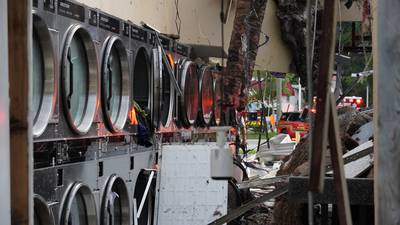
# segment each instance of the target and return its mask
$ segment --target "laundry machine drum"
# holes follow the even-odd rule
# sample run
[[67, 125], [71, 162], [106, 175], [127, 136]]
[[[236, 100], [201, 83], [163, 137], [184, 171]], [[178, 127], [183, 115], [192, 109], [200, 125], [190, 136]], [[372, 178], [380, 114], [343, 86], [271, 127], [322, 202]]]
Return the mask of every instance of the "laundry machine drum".
[[70, 29], [64, 47], [62, 65], [62, 94], [65, 112], [67, 119], [72, 130], [79, 134], [84, 134], [89, 130], [93, 121], [96, 110], [97, 98], [97, 71], [96, 50], [89, 33], [78, 24]]
[[33, 128], [33, 133], [34, 137], [40, 136], [44, 131], [51, 117], [55, 100], [55, 84], [54, 80], [55, 74], [55, 62], [53, 48], [49, 31], [44, 21], [38, 16], [34, 14], [33, 19], [32, 46], [32, 80], [31, 78], [32, 100]]
[[131, 215], [131, 209], [130, 207], [128, 190], [125, 183], [122, 178], [115, 175], [112, 175], [107, 183], [103, 197], [102, 203], [101, 214], [101, 225], [130, 225]]
[[212, 118], [214, 102], [213, 77], [211, 68], [207, 66], [207, 67], [203, 68], [202, 70], [200, 82], [200, 86], [201, 108], [201, 112], [202, 122], [206, 125], [210, 125]]
[[183, 69], [181, 75], [181, 86], [183, 94], [183, 97], [180, 98], [181, 102], [180, 101], [181, 110], [183, 118], [184, 126], [188, 127], [192, 125], [196, 122], [199, 109], [199, 80], [197, 74], [197, 68], [196, 64], [190, 61], [186, 61], [183, 66]]
[[133, 98], [138, 105], [143, 109], [149, 109], [150, 93], [150, 64], [148, 55], [144, 48], [140, 48], [137, 53], [135, 58], [133, 74]]
[[81, 183], [75, 183], [70, 189], [64, 203], [63, 208], [60, 225], [98, 225], [97, 217], [96, 204], [94, 196], [91, 191], [89, 187]]
[[34, 195], [34, 225], [53, 225], [55, 224], [53, 215], [46, 202], [42, 197], [38, 195]]
[[102, 88], [102, 106], [105, 117], [106, 124], [111, 131], [116, 132], [122, 130], [127, 119], [129, 108], [129, 73], [127, 52], [121, 40], [117, 37], [112, 37], [108, 41], [103, 60], [102, 69], [102, 80], [101, 84]]

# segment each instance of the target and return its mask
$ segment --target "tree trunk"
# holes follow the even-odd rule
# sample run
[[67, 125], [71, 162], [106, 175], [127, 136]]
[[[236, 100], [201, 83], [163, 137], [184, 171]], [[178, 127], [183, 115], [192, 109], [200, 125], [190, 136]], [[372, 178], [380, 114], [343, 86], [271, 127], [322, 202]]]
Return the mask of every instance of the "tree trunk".
[[[235, 18], [228, 53], [227, 67], [225, 71], [224, 82], [224, 107], [234, 107], [240, 110], [244, 109], [247, 102], [247, 93], [244, 92], [249, 86], [256, 59], [260, 37], [260, 33], [265, 12], [267, 0], [238, 0]], [[246, 43], [242, 37], [249, 37], [247, 49], [242, 43]]]

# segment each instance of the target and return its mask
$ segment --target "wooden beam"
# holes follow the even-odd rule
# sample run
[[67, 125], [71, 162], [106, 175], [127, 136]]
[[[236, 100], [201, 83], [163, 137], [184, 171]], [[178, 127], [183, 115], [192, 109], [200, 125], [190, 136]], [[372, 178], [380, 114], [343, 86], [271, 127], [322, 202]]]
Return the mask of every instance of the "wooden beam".
[[336, 98], [331, 92], [329, 95], [330, 100], [329, 101], [330, 105], [329, 116], [329, 147], [331, 158], [333, 170], [335, 192], [337, 193], [337, 197], [338, 213], [339, 221], [341, 225], [350, 225], [352, 224], [348, 190], [344, 170], [343, 153], [339, 131], [340, 133], [336, 108]]
[[30, 0], [24, 0], [18, 1], [12, 0], [8, 0], [8, 37], [9, 71], [10, 119], [10, 147], [11, 181], [11, 224], [16, 225], [29, 225], [30, 219], [30, 213], [33, 207], [30, 191], [32, 191], [31, 184], [31, 174], [32, 136], [30, 131], [31, 123], [29, 115], [29, 105], [30, 101], [29, 96], [30, 53], [31, 25], [31, 17]]
[[331, 1], [325, 1], [322, 17], [322, 28], [320, 54], [320, 69], [318, 78], [317, 95], [317, 100], [315, 122], [313, 129], [312, 140], [312, 147], [310, 179], [310, 190], [314, 192], [323, 192], [323, 179], [325, 171], [325, 155], [327, 146], [329, 106], [328, 94], [330, 90], [330, 84], [333, 71], [334, 59], [334, 52], [336, 37], [336, 11], [338, 4], [337, 0], [333, 0]]
[[396, 0], [386, 0], [384, 1], [373, 1], [372, 12], [374, 16], [373, 36], [374, 58], [374, 121], [375, 171], [375, 224], [398, 224], [400, 220], [400, 147], [400, 128], [399, 124], [400, 118], [400, 58], [400, 27], [397, 22], [400, 21], [400, 1]]

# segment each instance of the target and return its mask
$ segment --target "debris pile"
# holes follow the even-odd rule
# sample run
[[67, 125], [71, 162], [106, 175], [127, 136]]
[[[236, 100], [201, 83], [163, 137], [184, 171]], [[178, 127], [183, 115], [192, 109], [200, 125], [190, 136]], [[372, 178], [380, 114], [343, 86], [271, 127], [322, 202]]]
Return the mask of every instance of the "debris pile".
[[[342, 141], [345, 166], [345, 173], [347, 178], [358, 177], [372, 177], [373, 171], [373, 144], [371, 140], [373, 139], [372, 123], [373, 111], [368, 111], [360, 112], [350, 107], [338, 108], [338, 113], [340, 129], [340, 136]], [[308, 156], [309, 146], [309, 138], [305, 136], [296, 147], [292, 154], [284, 158], [280, 169], [276, 176], [288, 175], [293, 176], [308, 176], [309, 170]], [[275, 225], [301, 225], [304, 221], [302, 209], [301, 205], [287, 201], [284, 197], [277, 199], [274, 207], [273, 220]], [[330, 171], [330, 158], [328, 150], [326, 153], [327, 174], [329, 177]]]

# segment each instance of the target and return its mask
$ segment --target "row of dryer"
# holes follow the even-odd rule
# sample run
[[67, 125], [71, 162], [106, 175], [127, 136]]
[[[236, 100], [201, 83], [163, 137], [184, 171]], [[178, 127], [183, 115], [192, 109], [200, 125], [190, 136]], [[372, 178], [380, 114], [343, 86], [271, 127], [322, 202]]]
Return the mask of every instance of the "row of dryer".
[[[33, 0], [32, 71], [31, 81], [34, 146], [34, 205], [35, 225], [46, 224], [81, 225], [114, 224], [129, 225], [133, 224], [134, 202], [140, 203], [142, 198], [146, 198], [139, 221], [139, 225], [152, 224], [153, 212], [154, 183], [149, 177], [150, 169], [158, 161], [154, 151], [157, 146], [141, 146], [138, 141], [138, 127], [130, 118], [135, 101], [148, 116], [151, 129], [157, 132], [177, 132], [180, 128], [204, 127], [219, 125], [221, 118], [220, 103], [222, 99], [220, 69], [214, 66], [198, 64], [190, 60], [190, 47], [147, 29], [94, 8], [69, 0]], [[151, 185], [150, 194], [143, 195], [149, 180]], [[174, 84], [175, 80], [183, 95], [179, 95]], [[163, 58], [162, 51], [168, 55], [168, 62]], [[173, 74], [168, 73], [168, 67], [172, 68]]]
[[[34, 119], [33, 134], [37, 140], [46, 141], [83, 137], [93, 137], [126, 134], [132, 134], [137, 131], [128, 116], [133, 107], [133, 100], [149, 114], [153, 128], [161, 130], [170, 126], [174, 128], [217, 125], [219, 120], [218, 98], [221, 94], [214, 92], [219, 90], [216, 67], [198, 65], [189, 59], [190, 47], [176, 42], [164, 36], [160, 36], [162, 46], [157, 47], [156, 33], [105, 13], [78, 3], [66, 0], [38, 0], [34, 2], [33, 17], [33, 36], [32, 40], [33, 52], [32, 94], [33, 98], [32, 110]], [[160, 47], [169, 55], [171, 66], [182, 91], [182, 96], [178, 96], [171, 76], [167, 73], [166, 63], [162, 60]]]
[[34, 225], [84, 225], [112, 224], [129, 225], [133, 224], [133, 202], [140, 204], [143, 197], [147, 200], [143, 203], [139, 224], [152, 224], [153, 212], [152, 193], [143, 195], [149, 179], [147, 170], [154, 164], [153, 147], [148, 148], [138, 145], [135, 140], [136, 126], [129, 121], [128, 115], [131, 108], [133, 98], [142, 108], [151, 109], [151, 102], [154, 97], [150, 82], [154, 83], [160, 71], [153, 62], [153, 51], [155, 44], [151, 40], [152, 32], [101, 11], [73, 1], [63, 0], [33, 0], [32, 75], [31, 79], [34, 146], [34, 175], [33, 179], [34, 205]]

